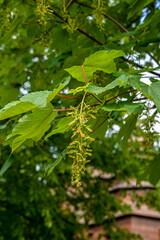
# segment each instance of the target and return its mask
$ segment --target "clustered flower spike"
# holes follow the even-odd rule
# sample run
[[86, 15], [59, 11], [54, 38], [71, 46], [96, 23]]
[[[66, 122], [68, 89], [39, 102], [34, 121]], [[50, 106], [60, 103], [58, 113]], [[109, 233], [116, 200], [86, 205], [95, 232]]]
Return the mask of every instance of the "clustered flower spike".
[[87, 134], [92, 132], [92, 129], [87, 125], [88, 119], [95, 118], [94, 114], [93, 116], [94, 110], [90, 109], [89, 110], [87, 106], [84, 106], [83, 111], [82, 113], [78, 108], [75, 108], [73, 112], [67, 114], [72, 116], [74, 120], [70, 123], [68, 124], [74, 126], [72, 130], [73, 132], [72, 139], [74, 140], [69, 144], [68, 148], [69, 150], [67, 155], [73, 159], [72, 170], [72, 184], [76, 184], [78, 188], [81, 184], [81, 177], [84, 172], [86, 169], [86, 163], [89, 162], [88, 157], [92, 156], [92, 151], [90, 148], [90, 143], [95, 140]]

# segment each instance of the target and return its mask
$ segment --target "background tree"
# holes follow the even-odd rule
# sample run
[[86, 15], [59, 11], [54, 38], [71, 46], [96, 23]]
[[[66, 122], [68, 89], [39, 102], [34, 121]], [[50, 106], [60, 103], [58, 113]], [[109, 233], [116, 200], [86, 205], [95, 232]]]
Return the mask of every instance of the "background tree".
[[[59, 135], [60, 131], [43, 141], [50, 129], [40, 141], [34, 146], [33, 140], [28, 140], [16, 151], [19, 145], [12, 146], [12, 140], [5, 141], [19, 119], [19, 115], [8, 119], [4, 116], [11, 108], [1, 109], [1, 157], [2, 173], [13, 163], [1, 179], [0, 230], [2, 239], [87, 239], [85, 232], [88, 232], [90, 220], [97, 224], [104, 224], [105, 232], [104, 234], [112, 239], [133, 239], [137, 237], [118, 231], [115, 225], [114, 214], [119, 211], [125, 212], [129, 210], [127, 206], [117, 200], [108, 190], [113, 183], [113, 178], [104, 181], [100, 176], [94, 176], [94, 169], [113, 174], [115, 178], [124, 181], [130, 178], [137, 178], [144, 167], [152, 163], [151, 172], [145, 172], [152, 183], [158, 183], [159, 174], [152, 174], [159, 164], [158, 154], [159, 150], [159, 142], [157, 133], [153, 129], [159, 109], [159, 83], [156, 78], [160, 76], [158, 59], [160, 54], [159, 47], [159, 1], [114, 1], [32, 1], [28, 2], [22, 1], [1, 1], [1, 24], [0, 97], [0, 104], [1, 108], [9, 102], [17, 99], [27, 93], [31, 92], [57, 89], [55, 98], [51, 102], [55, 109], [69, 108], [77, 106], [81, 102], [82, 92], [78, 92], [86, 88], [85, 77], [82, 82], [76, 80], [79, 76], [72, 77], [69, 83], [67, 79], [68, 73], [63, 69], [68, 69], [72, 76], [71, 67], [76, 65], [81, 66], [86, 58], [100, 50], [119, 51], [120, 58], [116, 58], [112, 64], [116, 63], [118, 69], [110, 72], [94, 71], [88, 90], [91, 95], [85, 99], [86, 106], [100, 104], [96, 97], [100, 98], [104, 103], [108, 102], [115, 105], [102, 104], [106, 109], [93, 108], [92, 114], [96, 119], [92, 118], [90, 125], [94, 132], [90, 135], [96, 139], [91, 145], [93, 154], [90, 158], [91, 162], [87, 164], [88, 170], [86, 174], [82, 176], [82, 184], [80, 188], [71, 185], [71, 169], [72, 159], [68, 157], [59, 164], [49, 176], [44, 175], [46, 168], [46, 174], [50, 173], [55, 166], [57, 159], [61, 160], [61, 154], [70, 142], [71, 132]], [[142, 72], [152, 73], [152, 89], [148, 93], [148, 86], [139, 82]], [[52, 123], [54, 132], [54, 126], [61, 127], [67, 121], [66, 112], [60, 111]], [[146, 200], [140, 199], [159, 209], [159, 205], [152, 201], [159, 198], [157, 191], [149, 193]], [[124, 97], [131, 103], [138, 103], [138, 110], [121, 105], [117, 105], [117, 99], [123, 101]], [[43, 104], [44, 97], [49, 93], [45, 91], [36, 96], [30, 104]], [[143, 133], [138, 125], [135, 129], [138, 113], [141, 117], [141, 110], [145, 120], [138, 120]], [[120, 80], [114, 88], [105, 88], [109, 84], [114, 82], [119, 76]], [[69, 89], [76, 89], [78, 93], [74, 95], [65, 95]], [[133, 129], [137, 140], [132, 139], [127, 143]], [[10, 154], [9, 143], [15, 153], [4, 163]], [[115, 130], [118, 126], [122, 127], [118, 136]], [[142, 142], [137, 141], [139, 136], [143, 136]], [[57, 92], [64, 86], [62, 94]], [[126, 126], [124, 122], [127, 110], [127, 115]], [[149, 113], [151, 108], [155, 109], [153, 113]], [[124, 139], [119, 146], [119, 139]], [[128, 86], [128, 78], [132, 84]], [[144, 162], [143, 154], [147, 155]], [[108, 221], [104, 222], [107, 215]], [[81, 72], [83, 78], [85, 73]]]

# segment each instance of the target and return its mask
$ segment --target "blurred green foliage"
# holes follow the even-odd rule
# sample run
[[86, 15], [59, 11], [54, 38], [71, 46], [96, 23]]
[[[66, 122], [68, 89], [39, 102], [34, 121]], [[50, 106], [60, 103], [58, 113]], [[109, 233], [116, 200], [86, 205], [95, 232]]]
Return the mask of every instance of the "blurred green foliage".
[[[138, 120], [138, 125], [133, 133], [134, 137], [129, 140], [126, 148], [119, 144], [117, 127], [125, 126], [125, 112], [115, 112], [109, 120], [92, 134], [98, 138], [92, 144], [93, 154], [86, 173], [83, 177], [83, 185], [78, 189], [71, 185], [71, 161], [68, 157], [59, 164], [50, 175], [46, 176], [45, 169], [54, 163], [58, 157], [68, 145], [70, 141], [70, 133], [56, 134], [45, 140], [41, 139], [35, 144], [29, 139], [12, 157], [12, 164], [5, 167], [9, 169], [0, 178], [0, 240], [29, 240], [46, 239], [53, 240], [90, 239], [87, 235], [92, 221], [96, 225], [103, 224], [105, 230], [103, 234], [111, 239], [141, 239], [127, 232], [121, 231], [116, 227], [115, 214], [120, 211], [125, 214], [130, 211], [130, 207], [124, 204], [109, 192], [109, 188], [114, 185], [114, 180], [127, 181], [131, 178], [138, 178], [143, 170], [150, 165], [159, 152], [159, 137], [153, 128], [157, 120], [157, 113], [150, 114], [146, 107], [145, 117]], [[53, 1], [33, 0], [27, 1], [23, 0], [15, 1], [1, 0], [0, 14], [1, 18], [0, 37], [0, 107], [3, 108], [8, 102], [17, 100], [26, 93], [48, 90], [53, 91], [68, 74], [64, 69], [81, 65], [88, 56], [99, 50], [121, 50], [127, 55], [123, 58], [115, 60], [118, 70], [129, 74], [140, 72], [154, 72], [153, 79], [154, 87], [149, 92], [155, 100], [155, 104], [159, 104], [159, 96], [157, 84], [155, 78], [160, 76], [157, 68], [160, 57], [159, 44], [160, 40], [159, 31], [160, 18], [159, 1], [135, 1], [131, 0], [115, 1], [89, 1], [63, 1], [57, 0]], [[18, 118], [14, 116], [11, 120], [0, 120], [0, 166], [2, 167], [11, 152], [5, 141], [7, 135], [11, 134]], [[159, 194], [157, 189], [153, 191], [148, 191], [146, 196], [140, 197], [135, 194], [135, 198], [140, 204], [143, 202], [159, 210]], [[92, 83], [103, 88], [114, 80], [115, 76], [97, 71], [92, 78]], [[75, 106], [79, 103], [79, 99], [63, 99], [57, 96], [52, 102], [55, 108]], [[79, 86], [79, 82], [72, 78], [64, 92]], [[101, 172], [112, 174], [112, 178], [104, 179], [100, 174], [94, 175], [94, 169]], [[111, 90], [107, 98], [115, 97], [115, 92]], [[106, 118], [101, 114], [97, 120], [101, 122]], [[143, 89], [145, 97], [149, 91]], [[136, 96], [127, 94], [128, 99]], [[146, 173], [145, 178], [152, 180]], [[121, 94], [124, 90], [115, 90]], [[107, 133], [104, 137], [104, 129]], [[93, 104], [91, 98], [89, 103]], [[151, 107], [155, 108], [152, 103]]]

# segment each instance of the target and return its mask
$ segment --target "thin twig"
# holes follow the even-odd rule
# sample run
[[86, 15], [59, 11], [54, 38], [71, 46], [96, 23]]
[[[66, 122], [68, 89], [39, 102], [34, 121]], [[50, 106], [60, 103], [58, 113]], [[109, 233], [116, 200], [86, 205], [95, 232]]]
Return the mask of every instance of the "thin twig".
[[99, 98], [95, 95], [96, 94], [91, 93], [92, 96], [98, 101], [102, 104], [104, 102]]
[[89, 135], [93, 133], [95, 131], [102, 125], [109, 119], [109, 115], [105, 120], [94, 129], [93, 130], [90, 134], [89, 132]]
[[74, 0], [70, 0], [66, 6], [66, 10], [72, 2]]
[[87, 85], [88, 83], [88, 81], [85, 73], [84, 66], [82, 64], [82, 69], [86, 82]]
[[[128, 33], [128, 30], [121, 24], [115, 19], [108, 14], [104, 12], [102, 12], [102, 15], [106, 17], [116, 24], [119, 28], [121, 28], [124, 32]], [[87, 4], [83, 3], [81, 3], [75, 0], [74, 2], [82, 6], [89, 8], [93, 10], [97, 10], [96, 9]], [[147, 51], [146, 52], [159, 66], [159, 63], [157, 59], [155, 59], [155, 58], [152, 54]], [[131, 38], [134, 40], [135, 38], [132, 34]]]
[[[102, 14], [113, 22], [120, 27], [123, 31], [128, 32], [128, 30], [115, 19], [108, 14], [103, 12], [102, 13]], [[74, 2], [85, 7], [87, 7], [93, 10], [97, 10], [96, 9], [84, 3], [81, 3], [75, 0]], [[133, 36], [130, 37], [133, 39], [135, 39], [135, 37]]]
[[139, 90], [130, 90], [132, 91], [128, 91], [124, 93], [119, 94], [105, 101], [105, 103], [106, 103], [122, 95], [126, 95], [125, 94], [137, 91]]
[[[75, 29], [78, 31], [89, 38], [93, 41], [100, 45], [105, 45], [103, 43], [98, 40], [94, 37], [89, 34], [83, 30], [79, 28]], [[68, 24], [68, 23], [62, 16], [57, 13], [58, 12], [53, 11], [52, 14], [53, 14], [62, 20], [63, 22]]]
[[157, 64], [158, 65], [159, 65], [159, 61], [156, 59], [155, 58], [150, 52], [146, 51], [146, 52]]
[[66, 108], [68, 109], [53, 109], [53, 111], [58, 111], [56, 112], [63, 111], [69, 111], [73, 109], [69, 108]]
[[[110, 101], [118, 97], [126, 94], [129, 93], [134, 92], [139, 90], [130, 90], [132, 91], [128, 91], [117, 95], [105, 101], [105, 104]], [[65, 109], [53, 109], [53, 111], [67, 111], [72, 110], [72, 108], [69, 108]], [[92, 107], [99, 106], [102, 104], [92, 104], [94, 105], [90, 105], [87, 107]]]
[[65, 0], [63, 0], [63, 7], [65, 10]]
[[[120, 57], [122, 60], [132, 65], [141, 69], [145, 69], [144, 67], [137, 63], [131, 60], [127, 59], [126, 58], [122, 56], [123, 57]], [[147, 68], [146, 71], [147, 72], [149, 72], [155, 75], [160, 77], [160, 74], [156, 72], [152, 71], [147, 71]]]
[[83, 30], [79, 28], [77, 28], [77, 32], [78, 31], [89, 38], [95, 42], [100, 45], [104, 45], [104, 44], [94, 37]]
[[87, 106], [89, 107], [92, 107], [99, 106], [102, 104], [96, 104], [92, 105]]
[[2, 5], [3, 7], [7, 5], [11, 0], [7, 0], [9, 1], [5, 1]]
[[[89, 34], [83, 30], [79, 28], [75, 29], [80, 32], [84, 35], [89, 38], [93, 41], [100, 45], [104, 45], [104, 44]], [[142, 69], [144, 69], [144, 67], [139, 64], [134, 62], [131, 60], [129, 60], [124, 57], [120, 57], [122, 60], [128, 63], [129, 63], [134, 66], [138, 67]], [[58, 12], [53, 11], [53, 14], [62, 20], [63, 20], [63, 22], [67, 23], [67, 21], [63, 19], [64, 18], [57, 13]], [[149, 72], [160, 77], [160, 74], [156, 72], [151, 71]], [[146, 71], [147, 73], [147, 68]]]

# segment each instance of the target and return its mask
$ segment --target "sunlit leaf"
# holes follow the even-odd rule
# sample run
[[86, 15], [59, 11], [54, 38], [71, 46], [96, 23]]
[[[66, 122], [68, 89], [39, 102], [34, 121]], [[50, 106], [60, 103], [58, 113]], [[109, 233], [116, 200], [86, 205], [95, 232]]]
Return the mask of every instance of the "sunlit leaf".
[[[114, 59], [118, 57], [126, 55], [121, 51], [115, 50], [109, 51], [111, 52], [104, 50], [96, 52], [88, 57], [84, 62], [83, 67], [84, 65], [84, 70], [88, 81], [90, 81], [91, 78], [94, 72], [95, 72], [98, 70], [108, 73], [111, 73], [116, 71], [116, 66], [114, 62]], [[65, 70], [75, 78], [79, 81], [84, 82], [85, 82], [85, 79], [84, 74], [82, 68], [82, 66], [76, 66], [66, 69]]]
[[144, 107], [146, 105], [142, 103], [138, 103], [122, 102], [118, 102], [120, 103], [115, 103], [107, 105], [105, 105], [102, 109], [106, 111], [126, 111], [130, 113], [134, 113], [141, 114]]
[[50, 103], [47, 107], [33, 110], [33, 113], [26, 115], [20, 119], [18, 123], [13, 129], [12, 133], [10, 137], [12, 137], [16, 136], [16, 137], [11, 144], [12, 152], [13, 152], [18, 148], [28, 139], [32, 139], [36, 142], [41, 139], [41, 138], [44, 134], [50, 127], [52, 122], [56, 116], [57, 112], [53, 112], [52, 106]]
[[29, 102], [25, 101], [27, 102], [20, 101], [22, 102], [18, 101], [15, 101], [8, 103], [4, 108], [0, 110], [0, 120], [1, 120], [12, 117], [16, 115], [18, 115], [29, 111], [37, 107], [37, 105], [36, 105], [31, 102]]
[[65, 159], [65, 157], [67, 153], [68, 149], [65, 149], [57, 158], [54, 162], [50, 164], [46, 167], [45, 171], [47, 175], [47, 176], [51, 174], [55, 167], [61, 162], [64, 157]]
[[149, 86], [149, 90], [148, 91], [153, 100], [157, 107], [158, 111], [160, 111], [160, 81], [156, 81], [158, 82], [154, 82], [150, 85], [152, 86]]
[[137, 120], [138, 115], [133, 114], [131, 115], [126, 118], [126, 122], [125, 123], [121, 128], [118, 135], [118, 140], [119, 138], [120, 143], [124, 149], [124, 147], [127, 147], [128, 138], [129, 139], [131, 135], [133, 130], [134, 130]]
[[0, 177], [4, 176], [3, 175], [13, 163], [14, 159], [15, 160], [14, 156], [9, 156], [7, 160], [5, 162], [0, 170]]
[[45, 139], [55, 134], [59, 133], [63, 133], [67, 130], [71, 128], [72, 128], [73, 124], [71, 125], [68, 124], [70, 123], [74, 120], [73, 119], [72, 117], [65, 117], [60, 120], [59, 121], [55, 129], [54, 128], [53, 126], [53, 130], [48, 134], [47, 135], [45, 138]]

